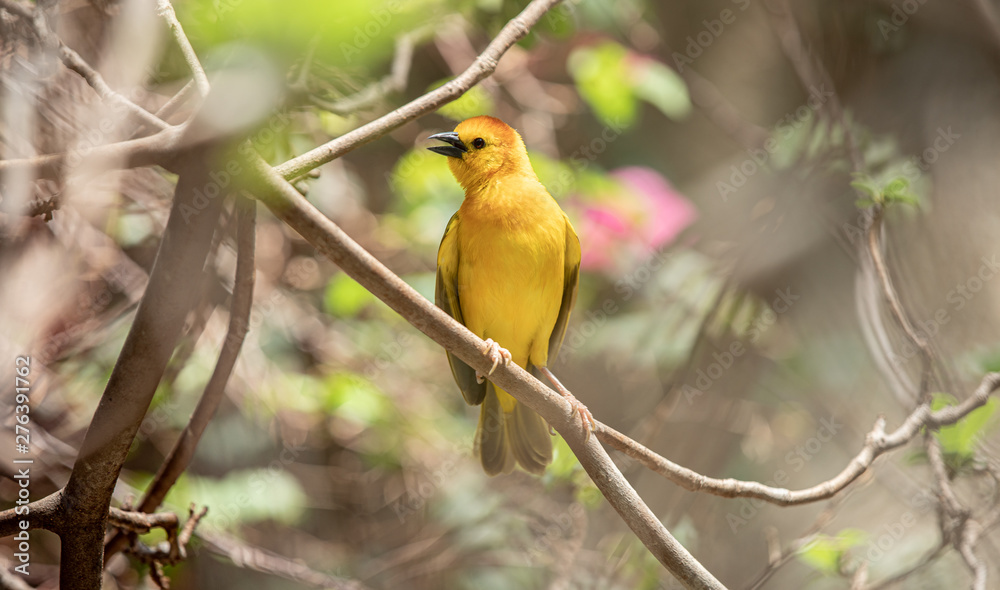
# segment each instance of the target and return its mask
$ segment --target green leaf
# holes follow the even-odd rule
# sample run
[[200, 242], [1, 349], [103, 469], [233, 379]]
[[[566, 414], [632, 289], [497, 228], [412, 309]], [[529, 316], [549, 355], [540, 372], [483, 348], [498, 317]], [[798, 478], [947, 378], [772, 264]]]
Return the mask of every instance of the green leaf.
[[633, 123], [637, 114], [637, 101], [632, 86], [626, 61], [628, 50], [615, 42], [608, 41], [599, 45], [577, 49], [570, 54], [567, 66], [580, 94], [601, 121], [606, 124], [627, 127]]
[[862, 544], [867, 538], [867, 533], [861, 529], [842, 529], [836, 536], [818, 535], [796, 554], [801, 561], [825, 575], [833, 576], [838, 575], [841, 563], [846, 553], [850, 548]]
[[354, 317], [368, 304], [376, 299], [373, 295], [353, 279], [343, 273], [338, 273], [331, 278], [327, 285], [324, 296], [324, 309], [331, 315], [344, 318]]
[[[935, 434], [945, 454], [950, 455], [960, 464], [970, 460], [974, 457], [976, 446], [987, 430], [995, 426], [996, 422], [995, 417], [998, 403], [997, 399], [991, 397], [984, 406], [976, 409], [955, 424], [939, 428]], [[932, 409], [936, 411], [944, 407], [958, 403], [952, 396], [944, 394], [936, 394], [932, 401]]]
[[679, 120], [684, 118], [691, 112], [692, 106], [685, 82], [676, 72], [663, 64], [652, 60], [648, 60], [636, 68], [636, 79], [633, 88], [635, 95], [650, 103], [656, 107], [668, 117], [674, 120]]

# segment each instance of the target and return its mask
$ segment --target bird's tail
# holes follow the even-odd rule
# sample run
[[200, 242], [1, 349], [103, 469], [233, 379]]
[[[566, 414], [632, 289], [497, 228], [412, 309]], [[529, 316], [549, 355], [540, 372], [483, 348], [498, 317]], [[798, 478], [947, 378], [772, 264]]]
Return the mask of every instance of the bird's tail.
[[539, 415], [523, 404], [518, 402], [502, 390], [495, 388], [492, 382], [488, 382], [475, 439], [475, 446], [485, 472], [490, 475], [511, 472], [516, 463], [530, 473], [541, 475], [552, 459], [552, 444], [547, 425]]

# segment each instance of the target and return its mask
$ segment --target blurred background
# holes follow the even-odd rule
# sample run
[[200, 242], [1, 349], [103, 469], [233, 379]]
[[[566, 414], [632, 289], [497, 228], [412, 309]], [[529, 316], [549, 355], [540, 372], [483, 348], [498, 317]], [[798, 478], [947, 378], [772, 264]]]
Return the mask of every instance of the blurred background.
[[[696, 472], [799, 489], [833, 478], [858, 451], [879, 414], [894, 428], [912, 410], [921, 362], [885, 310], [865, 257], [865, 195], [896, 195], [886, 211], [885, 254], [902, 302], [941, 358], [941, 397], [966, 398], [986, 371], [1000, 368], [997, 187], [1000, 182], [1000, 19], [992, 0], [827, 2], [578, 0], [559, 5], [502, 58], [496, 74], [456, 101], [297, 180], [306, 197], [410, 285], [433, 300], [436, 246], [463, 193], [425, 138], [471, 116], [490, 113], [520, 130], [541, 180], [569, 215], [582, 240], [583, 266], [579, 298], [555, 372], [597, 418]], [[478, 410], [465, 405], [439, 348], [260, 208], [254, 312], [248, 337], [222, 406], [164, 508], [186, 514], [188, 503], [209, 506], [187, 561], [166, 569], [174, 588], [335, 588], [342, 577], [370, 588], [678, 588], [610, 508], [561, 440], [546, 476], [484, 476], [471, 448]], [[95, 173], [72, 169], [57, 181], [4, 178], [0, 219], [0, 346], [6, 359], [29, 353], [35, 360], [32, 415], [39, 468], [31, 493], [37, 499], [63, 486], [132, 319], [165, 222], [176, 177], [157, 168]], [[351, 1], [177, 0], [176, 12], [211, 79], [240, 71], [256, 85], [208, 115], [220, 125], [253, 123], [252, 142], [275, 165], [387, 113], [461, 73], [524, 3], [487, 0]], [[872, 586], [914, 569], [897, 587], [933, 588], [966, 583], [969, 571], [954, 550], [933, 551], [942, 542], [934, 483], [919, 442], [886, 457], [835, 500], [789, 508], [688, 492], [612, 451], [625, 474], [665, 525], [729, 588], [847, 588], [864, 563]], [[32, 42], [23, 22], [0, 10], [0, 157], [14, 159], [119, 141], [138, 133], [135, 124], [113, 116], [85, 82]], [[189, 69], [151, 2], [56, 0], [45, 3], [59, 34], [123, 94], [156, 111], [189, 81]], [[188, 420], [214, 365], [226, 328], [235, 257], [232, 227], [226, 227], [213, 260], [214, 272], [136, 439], [115, 500], [139, 496]], [[998, 489], [994, 404], [939, 434], [956, 491], [976, 514], [993, 508]], [[153, 588], [146, 566], [119, 554], [108, 566], [107, 588]], [[32, 583], [54, 584], [59, 538], [36, 530]], [[996, 581], [1000, 553], [995, 532], [987, 531], [976, 549]], [[13, 413], [6, 410], [1, 453], [13, 455]], [[16, 482], [0, 478], [0, 508], [17, 499]], [[178, 123], [195, 112], [190, 102], [170, 115]], [[51, 217], [23, 215], [56, 201]], [[0, 553], [10, 561], [14, 545], [5, 538]]]

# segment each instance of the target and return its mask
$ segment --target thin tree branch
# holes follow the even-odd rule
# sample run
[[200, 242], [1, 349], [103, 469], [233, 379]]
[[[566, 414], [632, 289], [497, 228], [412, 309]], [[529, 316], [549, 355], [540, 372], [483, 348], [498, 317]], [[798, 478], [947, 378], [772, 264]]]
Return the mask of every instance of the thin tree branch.
[[192, 72], [193, 78], [199, 93], [203, 98], [207, 96], [210, 89], [209, 81], [196, 53], [184, 31], [182, 26], [177, 17], [170, 0], [157, 0], [157, 12], [166, 21]]
[[185, 85], [157, 110], [155, 114], [160, 118], [165, 120], [176, 111], [197, 87], [194, 79], [188, 81]]
[[919, 351], [922, 361], [923, 373], [918, 398], [919, 402], [924, 402], [930, 385], [930, 377], [933, 371], [934, 361], [934, 353], [926, 340], [918, 333], [904, 310], [884, 260], [880, 241], [884, 209], [877, 205], [874, 209], [867, 240], [869, 252], [877, 275], [881, 284], [883, 295], [888, 303], [893, 316], [911, 342]]
[[506, 51], [527, 34], [531, 27], [535, 25], [548, 10], [561, 0], [533, 0], [520, 14], [509, 21], [483, 52], [462, 74], [442, 86], [375, 120], [276, 167], [279, 174], [286, 179], [296, 178], [309, 171], [378, 138], [412, 120], [435, 110], [441, 106], [456, 99], [473, 86], [494, 72], [500, 59]]
[[75, 51], [63, 43], [47, 24], [44, 11], [23, 6], [12, 0], [0, 0], [0, 7], [31, 22], [35, 34], [43, 45], [55, 51], [65, 66], [83, 77], [102, 99], [130, 112], [144, 123], [160, 130], [165, 129], [170, 126], [161, 119], [112, 89], [98, 72], [93, 68]]
[[1000, 387], [1000, 373], [988, 373], [973, 394], [961, 403], [932, 412], [929, 403], [919, 405], [894, 432], [886, 433], [884, 417], [877, 419], [861, 450], [837, 476], [809, 488], [794, 491], [765, 485], [758, 482], [707, 477], [670, 461], [599, 421], [594, 433], [603, 442], [637, 460], [650, 469], [689, 491], [702, 492], [729, 498], [744, 497], [760, 499], [781, 506], [804, 504], [830, 498], [842, 490], [866, 471], [878, 456], [907, 444], [919, 434], [924, 427], [932, 428], [953, 424], [987, 402], [991, 393]]
[[[227, 384], [248, 331], [253, 298], [255, 268], [254, 264], [256, 201], [240, 198], [237, 202], [238, 212], [237, 263], [235, 275], [229, 325], [214, 371], [191, 418], [149, 486], [137, 509], [142, 512], [150, 512], [158, 508], [174, 483], [187, 468], [201, 438], [223, 398]], [[105, 563], [116, 553], [125, 547], [127, 539], [123, 533], [117, 532], [105, 545]]]
[[[487, 375], [491, 364], [483, 353], [486, 344], [466, 328], [423, 297], [344, 233], [339, 227], [321, 213], [261, 159], [251, 168], [258, 176], [257, 195], [274, 214], [294, 229], [324, 255], [418, 329], [475, 369]], [[591, 478], [617, 512], [656, 558], [688, 588], [724, 588], [721, 584], [671, 535], [622, 475], [595, 437], [587, 436], [566, 399], [540, 382], [520, 367], [511, 364], [496, 369], [491, 378], [496, 384], [538, 413], [562, 435]]]
[[77, 150], [22, 159], [0, 160], [0, 173], [13, 170], [33, 169], [37, 179], [57, 179], [66, 165], [86, 164], [98, 169], [118, 168], [123, 169], [155, 165], [170, 167], [170, 163], [179, 150], [186, 128], [182, 126], [173, 126], [150, 136], [97, 146], [81, 151]]

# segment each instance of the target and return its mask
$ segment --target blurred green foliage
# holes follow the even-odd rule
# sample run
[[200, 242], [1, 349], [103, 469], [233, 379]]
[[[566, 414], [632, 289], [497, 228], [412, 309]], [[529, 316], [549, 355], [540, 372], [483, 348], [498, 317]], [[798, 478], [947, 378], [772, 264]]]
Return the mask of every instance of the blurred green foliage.
[[635, 123], [638, 112], [639, 100], [645, 100], [673, 119], [681, 119], [691, 111], [691, 105], [685, 83], [676, 72], [660, 63], [635, 54], [616, 42], [605, 41], [595, 46], [589, 46], [577, 49], [570, 54], [567, 66], [568, 70], [575, 80], [577, 89], [597, 116], [604, 124], [617, 128], [630, 127]]
[[[988, 432], [996, 428], [998, 422], [996, 414], [997, 409], [1000, 404], [996, 398], [990, 397], [987, 403], [973, 411], [955, 424], [940, 427], [934, 434], [939, 441], [947, 463], [952, 469], [958, 469], [971, 463], [974, 459], [979, 442]], [[936, 411], [958, 403], [954, 396], [939, 393], [935, 395], [932, 401], [932, 410]]]
[[798, 559], [826, 576], [837, 576], [841, 571], [850, 549], [866, 542], [869, 534], [864, 530], [849, 528], [840, 530], [835, 536], [822, 534], [818, 535], [797, 552]]

